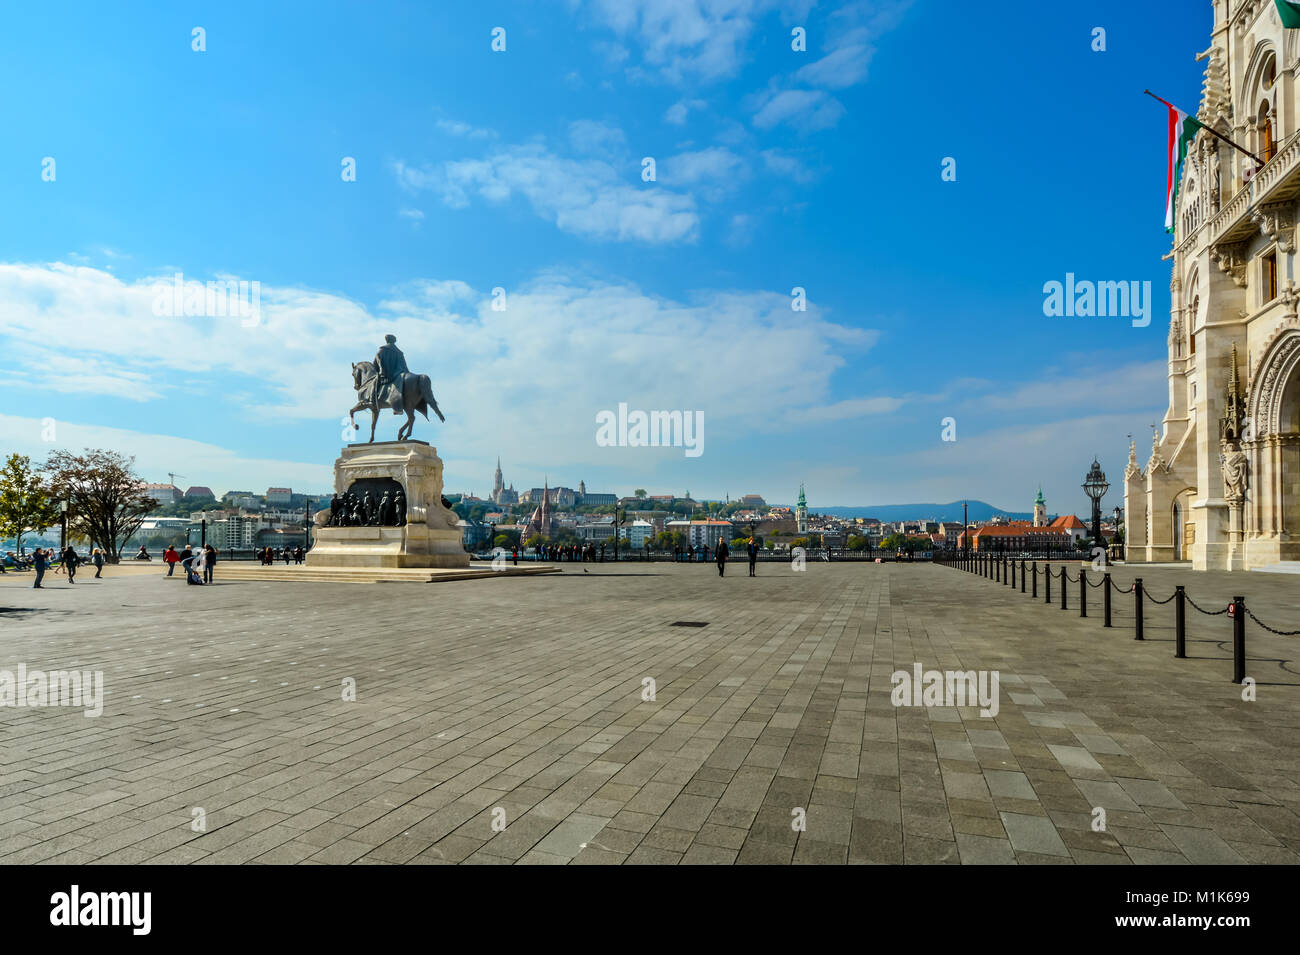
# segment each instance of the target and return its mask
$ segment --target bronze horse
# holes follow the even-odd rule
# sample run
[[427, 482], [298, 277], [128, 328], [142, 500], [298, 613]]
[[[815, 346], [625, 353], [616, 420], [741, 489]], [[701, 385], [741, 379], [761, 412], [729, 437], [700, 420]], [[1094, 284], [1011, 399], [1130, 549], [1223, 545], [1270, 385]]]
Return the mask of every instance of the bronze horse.
[[[431, 390], [431, 383], [428, 376], [404, 373], [400, 385], [403, 405], [407, 418], [406, 423], [399, 428], [397, 440], [405, 440], [410, 437], [414, 424], [414, 415], [417, 410], [427, 418], [430, 409], [445, 423], [445, 418], [439, 408]], [[394, 407], [388, 398], [377, 399], [375, 386], [378, 378], [378, 370], [373, 362], [352, 363], [354, 387], [358, 394], [358, 403], [348, 412], [352, 428], [356, 428], [354, 416], [357, 411], [368, 409], [373, 415], [369, 442], [374, 443], [375, 430], [380, 410]]]

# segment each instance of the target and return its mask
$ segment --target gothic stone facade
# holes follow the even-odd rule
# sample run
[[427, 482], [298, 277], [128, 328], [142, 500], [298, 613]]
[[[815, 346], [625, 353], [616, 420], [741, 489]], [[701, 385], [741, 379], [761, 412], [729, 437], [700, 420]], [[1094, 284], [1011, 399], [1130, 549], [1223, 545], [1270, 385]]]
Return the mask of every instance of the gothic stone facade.
[[1197, 119], [1263, 159], [1262, 167], [1202, 130], [1188, 150], [1175, 217], [1168, 354], [1169, 406], [1144, 469], [1133, 446], [1124, 480], [1129, 561], [1191, 560], [1196, 569], [1247, 569], [1300, 558], [1300, 297], [1295, 272], [1297, 206], [1300, 189], [1300, 30], [1284, 30], [1271, 0], [1212, 0], [1215, 21]]

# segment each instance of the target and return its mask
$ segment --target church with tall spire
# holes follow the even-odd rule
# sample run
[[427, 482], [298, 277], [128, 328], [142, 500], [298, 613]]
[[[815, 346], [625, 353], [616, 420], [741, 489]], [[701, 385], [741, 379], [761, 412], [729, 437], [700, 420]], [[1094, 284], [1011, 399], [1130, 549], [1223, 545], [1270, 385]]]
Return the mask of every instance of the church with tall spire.
[[518, 495], [512, 483], [509, 487], [505, 487], [501, 465], [500, 458], [498, 457], [494, 478], [491, 500], [498, 505], [510, 505], [518, 503]]
[[550, 496], [548, 480], [544, 480], [544, 485], [540, 503], [529, 518], [522, 535], [522, 539], [526, 541], [534, 535], [539, 535], [543, 540], [550, 539], [553, 529], [553, 519], [550, 508]]

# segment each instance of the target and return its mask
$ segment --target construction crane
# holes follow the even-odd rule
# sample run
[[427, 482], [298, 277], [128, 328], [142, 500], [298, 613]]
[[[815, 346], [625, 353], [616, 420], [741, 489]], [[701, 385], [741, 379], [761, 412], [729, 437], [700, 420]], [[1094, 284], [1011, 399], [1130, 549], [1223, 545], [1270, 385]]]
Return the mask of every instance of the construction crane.
[[175, 486], [175, 478], [180, 477], [186, 477], [182, 474], [177, 474], [173, 472], [168, 472], [169, 482], [170, 485]]

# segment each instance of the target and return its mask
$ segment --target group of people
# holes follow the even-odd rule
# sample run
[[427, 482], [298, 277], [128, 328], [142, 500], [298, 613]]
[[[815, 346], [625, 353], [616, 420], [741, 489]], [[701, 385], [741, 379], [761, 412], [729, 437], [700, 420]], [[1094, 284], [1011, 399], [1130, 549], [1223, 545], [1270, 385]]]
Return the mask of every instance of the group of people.
[[[727, 542], [720, 540], [715, 551], [715, 558], [720, 578], [725, 575], [725, 565], [730, 556], [730, 548]], [[756, 577], [756, 566], [759, 549], [752, 537], [746, 547], [750, 577]], [[708, 549], [706, 544], [703, 549], [707, 556]]]
[[302, 564], [305, 558], [305, 550], [300, 546], [293, 548], [274, 548], [268, 547], [261, 549], [258, 553], [258, 559], [262, 565], [273, 565], [278, 557], [287, 565], [291, 563]]
[[[31, 567], [35, 573], [33, 589], [43, 589], [42, 583], [46, 572], [52, 568], [56, 574], [65, 574], [70, 584], [74, 584], [77, 569], [84, 562], [73, 546], [69, 545], [61, 551], [54, 548], [36, 548], [28, 561], [22, 561], [11, 553], [7, 556], [14, 559], [19, 570]], [[89, 561], [96, 567], [95, 578], [100, 578], [105, 560], [102, 550], [94, 547]], [[5, 561], [0, 561], [0, 572], [5, 572]]]
[[[582, 544], [561, 545], [551, 544], [541, 544], [538, 548], [540, 560], [558, 561], [593, 562], [604, 559], [604, 544], [600, 545], [599, 550], [594, 542], [589, 542]], [[513, 553], [517, 564], [517, 547]]]
[[187, 544], [183, 550], [178, 552], [174, 546], [169, 546], [164, 553], [163, 558], [168, 567], [167, 577], [173, 576], [175, 568], [179, 564], [185, 572], [187, 585], [212, 584], [214, 569], [218, 554], [217, 550], [209, 543], [196, 550]]

